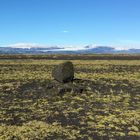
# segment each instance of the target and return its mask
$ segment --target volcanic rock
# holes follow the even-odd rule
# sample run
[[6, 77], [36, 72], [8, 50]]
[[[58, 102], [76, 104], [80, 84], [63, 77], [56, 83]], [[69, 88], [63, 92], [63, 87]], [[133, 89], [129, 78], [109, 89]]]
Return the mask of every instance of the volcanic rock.
[[70, 82], [73, 81], [74, 77], [74, 67], [72, 62], [68, 61], [69, 62], [65, 62], [60, 64], [55, 67], [52, 73], [52, 77], [56, 80], [62, 83]]

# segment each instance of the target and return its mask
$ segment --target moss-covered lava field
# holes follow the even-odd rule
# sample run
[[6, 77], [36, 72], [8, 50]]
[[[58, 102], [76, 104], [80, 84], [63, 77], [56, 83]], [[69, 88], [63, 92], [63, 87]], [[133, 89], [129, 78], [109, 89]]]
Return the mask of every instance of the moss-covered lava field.
[[0, 140], [140, 140], [140, 60], [70, 60], [73, 62], [75, 70], [75, 80], [71, 83], [61, 83], [54, 81], [51, 74], [55, 65], [65, 61], [66, 60], [31, 59], [33, 58], [25, 59], [4, 59], [0, 59]]

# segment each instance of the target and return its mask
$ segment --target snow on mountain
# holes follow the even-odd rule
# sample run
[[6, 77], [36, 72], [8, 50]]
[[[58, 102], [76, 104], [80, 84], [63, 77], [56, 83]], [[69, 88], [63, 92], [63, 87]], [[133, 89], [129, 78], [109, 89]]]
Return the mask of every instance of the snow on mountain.
[[19, 43], [17, 44], [9, 45], [6, 47], [0, 47], [0, 54], [38, 54], [55, 53], [73, 53], [86, 54], [90, 53], [97, 54], [110, 54], [129, 53], [127, 54], [136, 53], [140, 53], [140, 49], [124, 49], [123, 47], [117, 46], [119, 47], [103, 46], [90, 45], [80, 46], [55, 46], [45, 45], [31, 44]]

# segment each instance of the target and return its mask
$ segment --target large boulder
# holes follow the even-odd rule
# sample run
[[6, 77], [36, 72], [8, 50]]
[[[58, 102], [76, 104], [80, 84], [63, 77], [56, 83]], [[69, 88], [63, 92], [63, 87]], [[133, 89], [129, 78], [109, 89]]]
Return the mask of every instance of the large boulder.
[[74, 67], [72, 63], [73, 62], [67, 61], [69, 62], [65, 62], [60, 64], [55, 67], [52, 73], [53, 78], [58, 81], [62, 83], [64, 83], [68, 82], [73, 81], [74, 75]]

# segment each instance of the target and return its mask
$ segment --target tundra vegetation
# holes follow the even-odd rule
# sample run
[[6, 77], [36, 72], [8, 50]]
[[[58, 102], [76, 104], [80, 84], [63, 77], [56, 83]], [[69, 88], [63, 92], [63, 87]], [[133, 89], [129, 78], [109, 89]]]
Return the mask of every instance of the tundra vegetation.
[[29, 57], [28, 59], [22, 59], [18, 58], [10, 59], [6, 58], [0, 59], [0, 140], [55, 140], [53, 139], [75, 140], [79, 139], [84, 140], [125, 140], [123, 139], [131, 140], [140, 140], [140, 60], [70, 60], [74, 64], [75, 72], [75, 80], [71, 83], [59, 83], [55, 81], [52, 76], [52, 71], [55, 66], [66, 60], [58, 60], [38, 59], [33, 59]]

